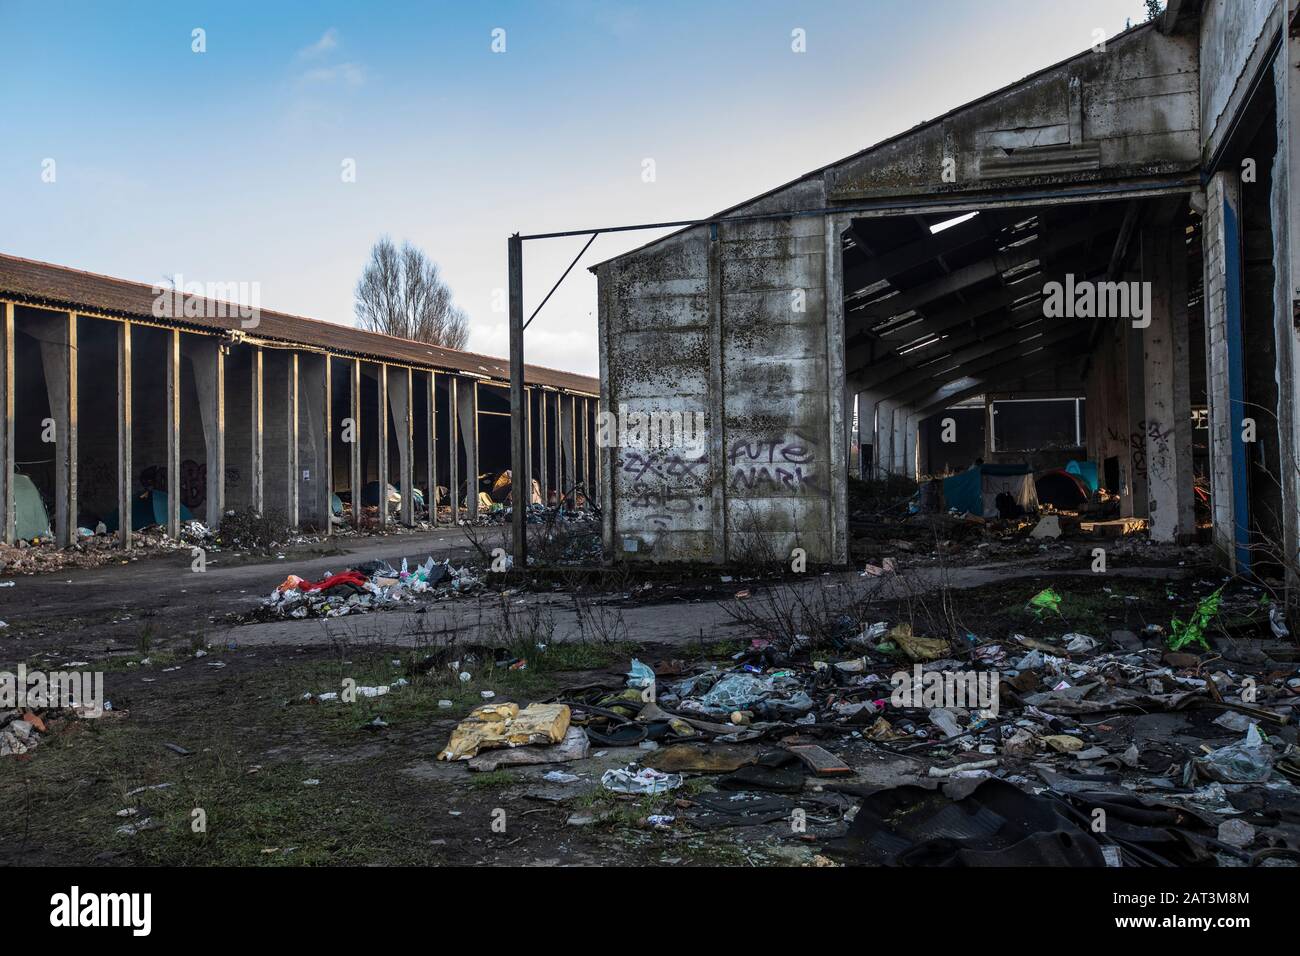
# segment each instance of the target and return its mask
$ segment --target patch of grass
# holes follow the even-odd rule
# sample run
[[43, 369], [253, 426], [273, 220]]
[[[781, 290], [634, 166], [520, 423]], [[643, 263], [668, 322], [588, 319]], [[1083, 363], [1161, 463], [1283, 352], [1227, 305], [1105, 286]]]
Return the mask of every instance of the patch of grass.
[[471, 774], [468, 784], [470, 788], [478, 790], [486, 790], [497, 789], [508, 786], [515, 782], [515, 777], [510, 772], [503, 770], [494, 771]]

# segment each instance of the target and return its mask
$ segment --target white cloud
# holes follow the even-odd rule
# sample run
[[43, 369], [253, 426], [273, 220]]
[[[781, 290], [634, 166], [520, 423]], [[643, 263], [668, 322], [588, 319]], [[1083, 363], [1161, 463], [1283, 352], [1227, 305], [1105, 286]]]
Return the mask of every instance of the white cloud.
[[325, 31], [317, 41], [298, 51], [298, 57], [302, 59], [314, 58], [327, 54], [338, 47], [338, 29], [331, 27]]
[[340, 84], [350, 87], [358, 87], [364, 84], [366, 77], [365, 69], [359, 64], [352, 62], [348, 62], [331, 66], [314, 68], [304, 71], [299, 78], [301, 83], [316, 85]]

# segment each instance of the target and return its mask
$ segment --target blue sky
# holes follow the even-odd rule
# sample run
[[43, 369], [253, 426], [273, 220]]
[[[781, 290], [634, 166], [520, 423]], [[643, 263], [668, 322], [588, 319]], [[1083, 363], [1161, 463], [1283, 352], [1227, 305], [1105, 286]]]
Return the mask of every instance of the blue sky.
[[[351, 325], [353, 288], [375, 237], [410, 239], [432, 255], [472, 322], [471, 349], [499, 355], [507, 351], [506, 315], [493, 309], [505, 284], [505, 239], [512, 233], [705, 216], [871, 144], [1088, 47], [1098, 27], [1110, 35], [1146, 17], [1142, 0], [802, 0], [607, 2], [588, 0], [441, 3], [271, 2], [72, 3], [0, 1], [0, 251], [151, 283], [179, 272], [187, 281], [258, 282], [263, 306]], [[596, 373], [595, 278], [578, 267], [528, 330], [529, 362]], [[585, 240], [525, 244], [525, 297], [530, 312]], [[600, 261], [654, 237], [636, 234], [598, 238], [582, 265]], [[805, 30], [807, 52], [791, 52], [791, 30]], [[191, 51], [194, 28], [206, 31], [206, 53]], [[492, 30], [505, 30], [505, 53], [492, 52]], [[343, 182], [343, 161], [355, 160], [356, 182]], [[655, 182], [641, 178], [646, 158], [655, 160]], [[55, 160], [55, 182], [41, 179], [46, 159]]]

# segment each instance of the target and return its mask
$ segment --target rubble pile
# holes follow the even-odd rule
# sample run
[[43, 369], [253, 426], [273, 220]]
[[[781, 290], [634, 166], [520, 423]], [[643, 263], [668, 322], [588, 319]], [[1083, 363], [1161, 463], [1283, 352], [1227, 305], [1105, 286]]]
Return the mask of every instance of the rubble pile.
[[40, 715], [30, 710], [12, 709], [0, 712], [0, 757], [26, 754], [38, 746], [42, 736], [47, 730], [45, 722]]
[[483, 587], [481, 578], [471, 569], [453, 567], [449, 561], [437, 562], [431, 557], [412, 570], [404, 558], [400, 569], [394, 569], [385, 562], [371, 561], [313, 582], [291, 574], [262, 602], [262, 611], [274, 618], [331, 618], [414, 602], [419, 599], [440, 600], [456, 594], [470, 593]]
[[[901, 864], [1300, 865], [1300, 751], [1296, 746], [1295, 708], [1300, 702], [1300, 657], [1277, 613], [1270, 615], [1274, 636], [1230, 637], [1213, 626], [1224, 605], [1221, 588], [1163, 626], [1095, 635], [1067, 628], [1046, 640], [1013, 633], [995, 639], [966, 634], [956, 639], [917, 634], [909, 621], [864, 621], [829, 643], [756, 639], [724, 663], [633, 662], [622, 682], [587, 685], [545, 705], [565, 707], [566, 727], [506, 740], [510, 719], [529, 710], [499, 703], [481, 708], [456, 730], [445, 752], [480, 770], [520, 764], [568, 763], [547, 775], [548, 782], [602, 789], [616, 799], [660, 799], [642, 825], [657, 831], [757, 826], [788, 835], [793, 812], [829, 853], [848, 862]], [[1049, 588], [1023, 595], [1027, 612], [1044, 621], [1060, 620], [1061, 596]], [[502, 748], [485, 764], [458, 742], [482, 739], [486, 732]], [[595, 822], [600, 816], [585, 811], [569, 818], [573, 826]], [[1111, 822], [1098, 829], [1097, 810]]]
[[29, 540], [20, 539], [13, 545], [0, 544], [0, 575], [32, 575], [74, 568], [95, 568], [136, 559], [146, 554], [188, 549], [195, 545], [211, 546], [214, 539], [205, 525], [197, 521], [189, 521], [182, 524], [180, 539], [167, 537], [165, 527], [155, 526], [134, 532], [132, 538], [133, 553], [122, 551], [117, 533], [104, 531], [102, 524], [95, 529], [79, 528], [76, 543], [66, 549], [58, 547], [50, 535]]

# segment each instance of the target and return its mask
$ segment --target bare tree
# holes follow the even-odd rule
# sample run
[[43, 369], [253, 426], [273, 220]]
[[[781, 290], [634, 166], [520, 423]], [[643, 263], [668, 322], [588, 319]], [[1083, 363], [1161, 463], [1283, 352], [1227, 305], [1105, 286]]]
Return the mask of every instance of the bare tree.
[[372, 247], [370, 259], [356, 288], [354, 308], [358, 324], [363, 329], [456, 349], [464, 349], [468, 339], [468, 319], [466, 313], [452, 302], [452, 292], [442, 280], [437, 266], [418, 248], [405, 241], [399, 250], [388, 236], [382, 236]]

